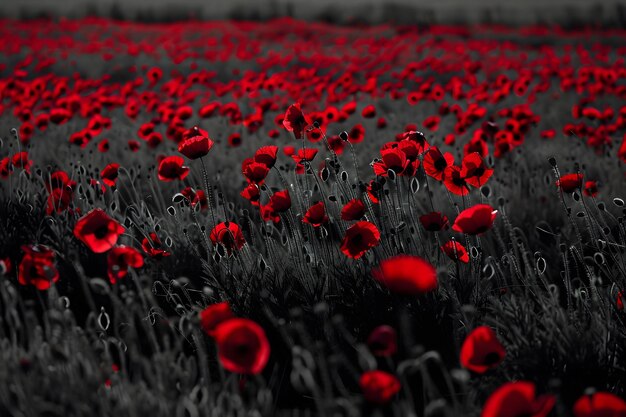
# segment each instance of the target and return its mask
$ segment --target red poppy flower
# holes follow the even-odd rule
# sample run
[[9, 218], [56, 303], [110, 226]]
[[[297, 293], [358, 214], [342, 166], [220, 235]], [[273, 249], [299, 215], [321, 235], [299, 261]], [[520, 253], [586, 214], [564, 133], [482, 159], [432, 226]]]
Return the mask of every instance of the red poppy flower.
[[450, 241], [441, 246], [441, 250], [452, 260], [457, 260], [464, 263], [469, 263], [469, 255], [466, 249], [463, 245], [456, 241]]
[[269, 146], [264, 146], [258, 149], [255, 154], [254, 159], [255, 162], [260, 163], [265, 165], [271, 169], [275, 165], [277, 157], [278, 146], [271, 145]]
[[397, 148], [383, 149], [381, 152], [382, 161], [376, 162], [373, 165], [374, 173], [378, 176], [388, 177], [388, 171], [391, 170], [398, 175], [402, 175], [409, 164], [406, 154]]
[[382, 261], [377, 268], [372, 270], [373, 277], [384, 286], [393, 292], [408, 295], [417, 295], [429, 292], [435, 290], [438, 286], [436, 269], [427, 261], [419, 257], [410, 255], [398, 255]]
[[360, 124], [356, 124], [348, 133], [348, 141], [353, 144], [359, 143], [363, 141], [364, 140], [365, 132], [365, 128]]
[[374, 355], [381, 356], [391, 356], [397, 352], [397, 332], [391, 327], [386, 325], [382, 325], [375, 328], [368, 337], [367, 342], [369, 349]]
[[185, 156], [190, 159], [194, 160], [202, 157], [207, 155], [215, 143], [208, 136], [200, 135], [196, 135], [183, 140], [179, 143], [178, 147], [178, 151]]
[[0, 178], [4, 179], [8, 178], [12, 171], [12, 162], [10, 157], [6, 157], [1, 160], [0, 161]]
[[535, 387], [533, 383], [524, 381], [505, 383], [493, 392], [484, 405], [481, 417], [507, 417], [516, 416], [543, 417], [547, 416], [552, 409], [556, 401], [554, 395], [535, 396]]
[[465, 156], [462, 161], [462, 167], [460, 175], [464, 178], [465, 182], [475, 187], [484, 186], [493, 173], [493, 169], [488, 168], [479, 153], [472, 153]]
[[69, 208], [69, 206], [73, 199], [74, 193], [72, 189], [62, 188], [55, 188], [51, 190], [47, 200], [46, 207], [46, 214], [50, 215], [53, 213], [61, 213]]
[[309, 120], [303, 113], [298, 102], [288, 107], [283, 120], [283, 126], [289, 131], [293, 132], [296, 139], [301, 139], [303, 131], [307, 126], [311, 124]]
[[449, 191], [454, 194], [463, 196], [469, 194], [468, 186], [465, 180], [461, 174], [461, 168], [453, 165], [454, 166], [448, 166], [444, 171], [443, 180], [444, 184]]
[[449, 224], [449, 220], [446, 216], [439, 212], [432, 212], [423, 215], [419, 217], [420, 222], [427, 231], [436, 232], [444, 230], [448, 228]]
[[143, 258], [139, 251], [131, 247], [121, 246], [112, 248], [107, 255], [107, 260], [108, 266], [107, 270], [109, 279], [111, 284], [115, 284], [117, 280], [125, 278], [127, 276], [129, 267], [138, 268], [142, 267], [144, 263]]
[[401, 387], [400, 381], [393, 375], [383, 371], [376, 370], [363, 373], [360, 378], [359, 383], [365, 399], [369, 402], [381, 405], [387, 403], [400, 391]]
[[218, 357], [223, 367], [228, 371], [245, 374], [259, 374], [264, 368], [268, 361], [270, 354], [270, 346], [264, 331], [258, 324], [250, 320], [241, 318], [232, 318], [221, 323], [215, 328], [214, 335], [218, 349]]
[[44, 245], [23, 245], [22, 248], [24, 255], [18, 267], [18, 282], [22, 285], [33, 285], [39, 290], [44, 290], [49, 289], [52, 283], [57, 282], [59, 278], [59, 274], [55, 264], [55, 254], [53, 250]]
[[454, 162], [454, 157], [451, 153], [447, 152], [443, 155], [437, 147], [432, 147], [424, 154], [423, 165], [425, 173], [436, 180], [441, 181], [443, 177], [445, 169], [449, 166], [452, 166]]
[[[413, 129], [409, 129], [401, 134], [401, 139], [411, 141], [417, 145], [418, 149], [418, 153], [422, 153], [427, 146], [430, 146], [426, 140], [425, 136], [420, 132]], [[415, 126], [409, 126], [413, 128]]]
[[240, 227], [235, 223], [227, 221], [217, 224], [210, 233], [210, 238], [214, 245], [221, 244], [230, 252], [233, 249], [241, 249], [245, 243], [245, 239]]
[[596, 197], [598, 193], [598, 185], [596, 181], [586, 181], [584, 186], [583, 193], [584, 195], [592, 197]]
[[102, 210], [97, 208], [92, 210], [78, 220], [74, 228], [74, 233], [75, 237], [82, 241], [92, 251], [96, 253], [102, 253], [108, 251], [116, 244], [119, 237], [126, 230], [119, 223], [112, 219]]
[[260, 196], [260, 192], [259, 187], [255, 184], [249, 184], [240, 194], [242, 197], [250, 201], [251, 204], [259, 206]]
[[361, 257], [370, 249], [378, 245], [380, 241], [380, 233], [376, 226], [372, 223], [367, 221], [359, 221], [347, 229], [341, 247], [341, 251], [347, 256], [354, 259], [357, 259]]
[[438, 116], [430, 116], [423, 120], [423, 126], [428, 129], [432, 131], [434, 131], [438, 130], [440, 121], [440, 117]]
[[574, 173], [570, 174], [562, 175], [556, 183], [556, 186], [561, 188], [562, 191], [566, 193], [572, 193], [582, 187], [583, 179], [583, 175], [579, 173]]
[[452, 228], [455, 231], [471, 235], [476, 235], [483, 234], [491, 228], [497, 215], [497, 211], [487, 204], [478, 204], [464, 210], [458, 215]]
[[596, 392], [589, 395], [584, 395], [578, 399], [574, 405], [573, 410], [575, 417], [626, 417], [626, 402], [619, 397], [613, 394], [605, 392]]
[[183, 165], [184, 161], [182, 157], [176, 156], [169, 156], [162, 159], [159, 164], [158, 169], [158, 178], [162, 181], [167, 182], [177, 180], [183, 180], [188, 176], [189, 172], [189, 168]]
[[310, 224], [315, 227], [319, 227], [323, 224], [328, 222], [329, 218], [326, 212], [324, 202], [320, 201], [309, 208], [305, 214], [302, 219], [303, 222]]
[[207, 306], [204, 310], [202, 310], [199, 314], [200, 325], [203, 331], [210, 336], [214, 336], [217, 326], [229, 319], [236, 318], [230, 307], [229, 302], [222, 302]]
[[362, 218], [365, 213], [365, 206], [361, 199], [356, 198], [351, 200], [345, 204], [341, 211], [341, 218], [347, 221], [358, 220]]
[[270, 169], [266, 164], [261, 162], [257, 162], [251, 158], [246, 158], [242, 164], [242, 172], [245, 177], [250, 184], [254, 184], [261, 185], [269, 173]]
[[167, 257], [171, 255], [168, 251], [162, 249], [162, 242], [156, 233], [152, 232], [146, 237], [142, 240], [142, 247], [143, 251], [151, 257], [157, 259], [162, 259], [163, 257]]
[[274, 193], [271, 197], [268, 204], [274, 212], [278, 213], [286, 211], [291, 207], [291, 199], [288, 190], [283, 190]]
[[376, 109], [374, 105], [368, 105], [362, 109], [362, 116], [365, 118], [371, 118], [375, 117], [376, 113]]
[[104, 168], [101, 172], [101, 177], [104, 183], [110, 187], [115, 186], [118, 178], [120, 164], [116, 163], [111, 163]]
[[318, 150], [313, 148], [307, 148], [305, 149], [299, 149], [296, 154], [292, 155], [291, 156], [297, 164], [301, 164], [303, 162], [310, 162], [314, 159], [318, 152]]
[[617, 293], [616, 300], [616, 307], [618, 311], [623, 311], [624, 309], [624, 295], [622, 291], [620, 291]]
[[13, 166], [17, 168], [21, 168], [28, 173], [30, 173], [30, 169], [33, 165], [33, 161], [29, 159], [28, 152], [24, 151], [12, 155], [12, 162]]
[[501, 363], [505, 356], [505, 349], [497, 338], [492, 329], [486, 326], [480, 326], [471, 331], [464, 340], [460, 353], [460, 361], [462, 366], [474, 372], [481, 374]]

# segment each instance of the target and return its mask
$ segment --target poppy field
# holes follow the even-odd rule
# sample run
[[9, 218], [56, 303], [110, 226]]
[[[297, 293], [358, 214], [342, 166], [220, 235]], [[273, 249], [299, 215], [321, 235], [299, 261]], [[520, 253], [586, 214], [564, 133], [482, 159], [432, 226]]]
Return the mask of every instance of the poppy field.
[[378, 416], [585, 417], [626, 416], [626, 64], [626, 31], [619, 29], [567, 29], [552, 27], [351, 25], [342, 26], [284, 18], [262, 22], [233, 21], [145, 23], [88, 18], [77, 20], [2, 20], [0, 35], [0, 416]]

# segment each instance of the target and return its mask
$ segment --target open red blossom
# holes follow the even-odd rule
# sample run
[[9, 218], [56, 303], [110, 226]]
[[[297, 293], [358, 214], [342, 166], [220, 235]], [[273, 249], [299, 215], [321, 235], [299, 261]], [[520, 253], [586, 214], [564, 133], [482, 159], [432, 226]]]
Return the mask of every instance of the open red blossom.
[[374, 355], [381, 356], [391, 356], [397, 352], [397, 332], [390, 326], [382, 325], [375, 328], [368, 337], [367, 342], [369, 349]]
[[245, 239], [240, 227], [235, 223], [227, 221], [217, 224], [210, 233], [210, 239], [216, 246], [218, 243], [224, 246], [229, 252], [234, 249], [240, 250], [245, 245]]
[[177, 180], [183, 180], [188, 176], [189, 172], [189, 168], [183, 165], [184, 161], [182, 157], [176, 156], [169, 156], [162, 159], [159, 164], [158, 169], [158, 178], [162, 181], [167, 182]]
[[53, 250], [44, 245], [23, 245], [22, 248], [24, 255], [18, 267], [18, 282], [22, 285], [33, 285], [39, 290], [45, 290], [50, 288], [51, 284], [58, 281], [59, 277], [59, 273], [55, 264], [55, 254]]
[[78, 220], [74, 228], [74, 233], [75, 237], [82, 241], [90, 250], [96, 253], [102, 253], [108, 251], [116, 244], [119, 237], [126, 229], [111, 218], [102, 210], [97, 208], [92, 210]]
[[596, 392], [589, 395], [584, 395], [578, 399], [574, 405], [573, 410], [575, 417], [626, 417], [626, 401], [613, 394], [605, 392]]
[[139, 251], [131, 247], [119, 246], [110, 250], [107, 256], [107, 261], [108, 265], [107, 270], [108, 276], [111, 284], [115, 284], [117, 280], [125, 278], [127, 276], [129, 267], [138, 268], [142, 267], [144, 263], [143, 257]]
[[421, 223], [425, 230], [432, 232], [438, 232], [447, 229], [449, 226], [449, 221], [447, 217], [443, 214], [439, 212], [431, 212], [418, 217]]
[[377, 227], [373, 223], [366, 221], [359, 221], [347, 229], [341, 247], [341, 251], [347, 256], [354, 259], [357, 259], [361, 257], [370, 249], [378, 245], [380, 241], [380, 233]]
[[289, 131], [293, 132], [296, 139], [301, 139], [303, 131], [307, 126], [311, 124], [310, 120], [304, 115], [302, 111], [299, 103], [295, 103], [288, 108], [283, 120], [283, 126]]
[[411, 141], [416, 145], [418, 149], [418, 153], [422, 153], [427, 146], [430, 146], [426, 140], [425, 136], [421, 132], [414, 130], [409, 130], [404, 132], [400, 135], [402, 140], [406, 140]]
[[208, 336], [215, 336], [215, 331], [218, 325], [230, 319], [235, 318], [235, 316], [230, 307], [229, 302], [222, 302], [207, 306], [204, 310], [202, 310], [199, 314], [200, 325], [202, 329]]
[[257, 206], [260, 204], [260, 190], [257, 184], [249, 184], [240, 194], [242, 197], [250, 201], [251, 204]]
[[365, 136], [365, 128], [361, 125], [363, 124], [356, 124], [348, 133], [348, 142], [352, 143], [353, 144], [359, 143], [363, 141]]
[[463, 245], [456, 241], [450, 241], [441, 246], [441, 250], [452, 260], [457, 260], [464, 263], [469, 263], [469, 255], [466, 249]]
[[479, 235], [484, 233], [491, 228], [497, 215], [497, 211], [487, 204], [477, 204], [462, 211], [457, 217], [452, 227], [452, 229], [458, 232], [473, 235]]
[[142, 247], [143, 251], [151, 257], [157, 259], [161, 259], [167, 257], [171, 255], [171, 253], [163, 249], [162, 248], [162, 242], [156, 233], [152, 232], [146, 237], [142, 240]]
[[505, 349], [497, 338], [492, 329], [486, 326], [480, 326], [470, 332], [465, 339], [461, 348], [460, 355], [460, 361], [462, 366], [474, 372], [481, 374], [501, 363], [505, 356]]
[[271, 145], [269, 146], [264, 146], [258, 149], [255, 154], [254, 159], [255, 162], [260, 163], [265, 165], [271, 169], [275, 165], [277, 157], [278, 147], [279, 146]]
[[451, 153], [447, 152], [443, 155], [437, 147], [431, 147], [424, 153], [423, 165], [425, 173], [438, 181], [442, 180], [446, 168], [453, 165], [454, 161], [454, 157]]
[[310, 224], [315, 227], [319, 227], [323, 224], [328, 222], [329, 218], [326, 212], [324, 202], [320, 201], [309, 208], [305, 214], [302, 219], [303, 222]]
[[467, 183], [461, 173], [461, 168], [453, 165], [454, 166], [448, 166], [444, 171], [443, 180], [444, 184], [449, 191], [453, 194], [463, 196], [469, 194], [469, 189]]
[[375, 370], [363, 373], [360, 378], [359, 383], [365, 399], [369, 402], [381, 405], [389, 402], [401, 389], [401, 384], [397, 377], [384, 371]]
[[111, 163], [104, 168], [101, 172], [101, 177], [104, 183], [110, 187], [115, 186], [118, 178], [120, 164], [116, 163]]
[[375, 162], [372, 166], [376, 175], [385, 177], [388, 176], [388, 171], [391, 170], [398, 175], [403, 175], [406, 168], [408, 167], [409, 163], [405, 153], [401, 150], [397, 148], [392, 148], [388, 149], [381, 150], [381, 155], [382, 161]]
[[546, 395], [535, 397], [535, 384], [525, 381], [519, 381], [504, 384], [493, 392], [484, 405], [481, 417], [543, 417], [547, 416], [554, 406], [556, 400], [553, 395]]
[[180, 153], [193, 160], [206, 156], [214, 145], [214, 141], [209, 138], [208, 135], [201, 134], [200, 129], [196, 129], [194, 132], [198, 134], [185, 138], [178, 144], [178, 150]]
[[240, 318], [232, 318], [221, 323], [215, 328], [214, 336], [218, 349], [218, 357], [223, 367], [229, 371], [244, 374], [259, 374], [263, 370], [269, 359], [270, 353], [270, 346], [264, 331], [258, 324], [251, 320]]
[[372, 274], [375, 279], [391, 291], [396, 293], [408, 295], [417, 295], [429, 292], [435, 290], [438, 285], [436, 269], [427, 261], [419, 257], [410, 255], [398, 255], [381, 261], [378, 268], [372, 270]]
[[573, 173], [571, 174], [562, 175], [556, 182], [556, 186], [561, 188], [562, 191], [566, 193], [572, 193], [577, 190], [581, 189], [583, 182], [583, 175], [579, 173]]
[[269, 173], [270, 169], [266, 164], [261, 162], [256, 162], [253, 158], [248, 158], [243, 161], [242, 166], [242, 172], [245, 177], [250, 184], [254, 184], [261, 185]]
[[347, 221], [358, 220], [362, 218], [365, 213], [365, 206], [361, 199], [356, 198], [347, 202], [344, 206], [341, 211], [341, 218]]
[[295, 163], [301, 164], [304, 162], [310, 162], [314, 159], [318, 152], [318, 150], [313, 148], [308, 148], [304, 149], [299, 149], [296, 154], [290, 156], [294, 159]]
[[486, 184], [486, 183], [493, 173], [493, 169], [487, 167], [484, 160], [479, 154], [474, 152], [465, 156], [462, 161], [461, 177], [463, 177], [467, 183], [475, 187], [480, 187]]
[[268, 205], [270, 206], [272, 211], [276, 213], [286, 212], [291, 206], [291, 199], [288, 190], [283, 190], [274, 193], [270, 198]]

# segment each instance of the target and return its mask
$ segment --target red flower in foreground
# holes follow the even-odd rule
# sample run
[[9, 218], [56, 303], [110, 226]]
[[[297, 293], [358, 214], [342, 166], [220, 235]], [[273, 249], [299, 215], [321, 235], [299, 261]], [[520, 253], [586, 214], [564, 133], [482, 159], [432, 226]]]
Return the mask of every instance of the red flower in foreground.
[[283, 122], [283, 126], [289, 131], [293, 132], [296, 139], [301, 139], [303, 131], [311, 122], [306, 118], [301, 109], [299, 103], [295, 103], [288, 108], [284, 117]]
[[505, 356], [505, 349], [497, 338], [492, 329], [486, 326], [480, 326], [470, 332], [465, 339], [461, 348], [460, 355], [460, 361], [462, 366], [474, 372], [481, 374], [501, 363]]
[[391, 327], [386, 325], [382, 325], [375, 328], [370, 334], [367, 340], [368, 347], [373, 354], [379, 356], [390, 356], [396, 353], [397, 349], [397, 332]]
[[102, 253], [107, 251], [113, 247], [117, 242], [118, 238], [126, 229], [113, 219], [111, 219], [102, 209], [94, 209], [79, 219], [74, 228], [74, 236], [87, 245], [94, 253]]
[[555, 403], [555, 397], [552, 395], [544, 395], [539, 397], [535, 397], [535, 387], [533, 383], [524, 381], [520, 381], [505, 384], [496, 389], [487, 400], [482, 411], [481, 417], [544, 417], [548, 415]]
[[145, 237], [142, 241], [142, 248], [144, 252], [153, 258], [159, 259], [172, 255], [167, 251], [162, 248], [162, 243], [160, 239], [156, 233], [150, 232], [149, 237]]
[[483, 234], [491, 228], [497, 215], [497, 210], [494, 210], [489, 204], [477, 204], [462, 211], [457, 217], [452, 228], [455, 231], [471, 235], [476, 235]]
[[209, 305], [199, 313], [200, 325], [203, 331], [210, 336], [214, 336], [216, 327], [225, 321], [235, 317], [234, 313], [232, 311], [228, 302], [222, 302], [217, 304]]
[[456, 241], [449, 241], [442, 246], [441, 245], [441, 249], [451, 260], [457, 260], [464, 263], [469, 263], [469, 255], [466, 249], [463, 245]]
[[579, 173], [574, 173], [570, 174], [567, 174], [560, 177], [556, 182], [556, 186], [561, 188], [562, 191], [566, 193], [572, 193], [577, 190], [581, 188], [583, 183], [583, 175]]
[[138, 268], [142, 267], [144, 263], [143, 258], [139, 251], [131, 247], [119, 246], [114, 248], [108, 253], [107, 258], [108, 267], [107, 270], [109, 279], [111, 284], [115, 284], [117, 280], [125, 278], [127, 276], [129, 267]]
[[575, 417], [626, 417], [626, 402], [615, 395], [604, 392], [597, 392], [590, 395], [584, 395], [578, 399], [574, 405], [573, 410]]
[[400, 391], [401, 385], [399, 380], [393, 375], [383, 371], [375, 370], [363, 373], [360, 378], [359, 383], [364, 396], [367, 401], [377, 404], [384, 404], [388, 402]]
[[178, 152], [179, 152], [188, 158], [194, 160], [202, 157], [208, 154], [212, 147], [213, 147], [214, 143], [209, 137], [202, 135], [196, 135], [185, 139], [180, 142], [178, 146]]
[[55, 264], [55, 254], [53, 250], [43, 245], [23, 245], [22, 249], [25, 253], [18, 267], [18, 282], [22, 285], [33, 285], [39, 290], [45, 290], [50, 289], [51, 283], [59, 281], [59, 274]]
[[218, 357], [223, 367], [228, 371], [245, 374], [259, 374], [264, 368], [268, 361], [270, 354], [270, 346], [264, 331], [258, 324], [250, 320], [241, 318], [232, 318], [221, 323], [215, 328], [214, 335], [218, 349]]
[[370, 249], [378, 245], [380, 241], [380, 233], [376, 226], [372, 223], [367, 221], [359, 221], [347, 229], [341, 247], [341, 251], [347, 256], [354, 259], [357, 259], [361, 257]]
[[464, 178], [461, 174], [461, 168], [457, 166], [452, 165], [445, 168], [443, 176], [443, 180], [444, 184], [448, 190], [452, 193], [456, 195], [464, 196], [470, 193], [469, 191], [467, 183]]
[[188, 176], [189, 172], [189, 168], [183, 165], [184, 161], [182, 157], [176, 156], [169, 156], [162, 159], [158, 167], [158, 178], [162, 181], [167, 182], [177, 180], [182, 180]]
[[460, 174], [465, 180], [469, 184], [475, 187], [480, 187], [486, 184], [488, 180], [493, 174], [493, 169], [488, 168], [480, 154], [474, 152], [465, 156], [462, 161], [462, 168]]
[[441, 181], [443, 177], [445, 169], [454, 164], [454, 157], [451, 153], [447, 152], [443, 155], [437, 147], [432, 147], [427, 151], [425, 152], [423, 160], [423, 167], [426, 174], [439, 181]]
[[309, 208], [305, 214], [302, 219], [303, 222], [310, 224], [315, 227], [318, 227], [327, 222], [328, 222], [329, 218], [326, 212], [324, 202], [318, 202]]
[[392, 292], [408, 295], [417, 295], [433, 291], [438, 286], [436, 269], [427, 261], [419, 257], [410, 255], [398, 255], [382, 261], [377, 269], [372, 270], [373, 277]]
[[101, 172], [101, 177], [104, 183], [110, 187], [115, 186], [118, 178], [120, 164], [116, 163], [111, 163], [104, 168]]
[[235, 223], [227, 221], [217, 224], [210, 233], [210, 238], [214, 245], [221, 244], [230, 252], [233, 249], [241, 249], [245, 243], [245, 239], [240, 227]]

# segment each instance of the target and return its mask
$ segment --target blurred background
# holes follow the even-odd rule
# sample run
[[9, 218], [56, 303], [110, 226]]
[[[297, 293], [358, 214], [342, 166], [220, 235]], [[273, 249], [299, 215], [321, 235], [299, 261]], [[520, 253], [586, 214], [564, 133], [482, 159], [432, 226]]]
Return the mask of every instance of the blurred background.
[[480, 23], [513, 25], [536, 24], [556, 24], [564, 26], [579, 26], [626, 27], [626, 1], [612, 0], [436, 0], [429, 1], [419, 0], [247, 0], [87, 0], [1, 0], [0, 5], [0, 16], [17, 19], [29, 19], [43, 17], [62, 17], [75, 18], [87, 16], [98, 16], [129, 20], [150, 21], [166, 21], [191, 19], [235, 19], [256, 20], [287, 16], [309, 20], [321, 20], [336, 23], [375, 23], [390, 22], [412, 24], [473, 24]]

